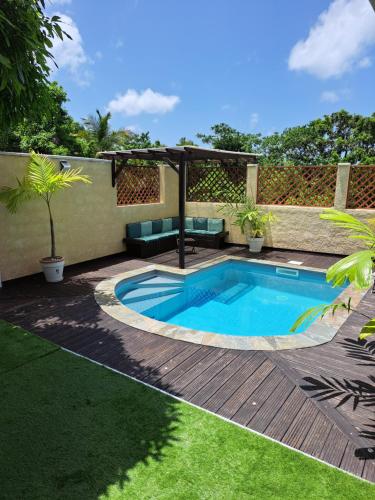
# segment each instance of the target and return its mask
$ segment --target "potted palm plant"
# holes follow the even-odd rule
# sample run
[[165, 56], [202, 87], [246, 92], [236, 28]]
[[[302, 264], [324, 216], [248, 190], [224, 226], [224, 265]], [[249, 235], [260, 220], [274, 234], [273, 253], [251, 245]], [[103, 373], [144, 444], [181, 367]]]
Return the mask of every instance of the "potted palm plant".
[[248, 239], [249, 247], [249, 251], [252, 253], [258, 253], [261, 251], [264, 241], [264, 236], [267, 224], [275, 221], [276, 219], [272, 212], [265, 212], [256, 205], [252, 198], [246, 197], [239, 203], [226, 203], [220, 210], [224, 213], [234, 218], [233, 224], [239, 226], [242, 234], [246, 234]]
[[25, 174], [22, 179], [17, 179], [17, 187], [8, 187], [4, 186], [0, 188], [0, 202], [4, 203], [9, 212], [16, 213], [23, 203], [29, 200], [37, 198], [41, 199], [45, 202], [48, 212], [49, 217], [51, 248], [50, 255], [41, 259], [40, 261], [45, 277], [48, 282], [57, 282], [63, 279], [64, 258], [56, 254], [55, 234], [54, 225], [51, 208], [51, 199], [53, 195], [59, 191], [69, 187], [76, 182], [90, 183], [91, 181], [87, 175], [81, 175], [81, 169], [70, 169], [62, 171], [58, 170], [54, 163], [44, 156], [31, 152], [30, 160], [26, 168]]

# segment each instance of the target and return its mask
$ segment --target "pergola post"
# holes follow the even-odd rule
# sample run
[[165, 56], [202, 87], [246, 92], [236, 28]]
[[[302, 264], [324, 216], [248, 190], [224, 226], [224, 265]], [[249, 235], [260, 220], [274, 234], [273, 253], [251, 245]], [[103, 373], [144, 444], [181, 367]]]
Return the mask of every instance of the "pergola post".
[[185, 266], [185, 211], [186, 189], [186, 162], [185, 157], [181, 154], [179, 162], [179, 249], [178, 247], [179, 255], [179, 268], [184, 270]]

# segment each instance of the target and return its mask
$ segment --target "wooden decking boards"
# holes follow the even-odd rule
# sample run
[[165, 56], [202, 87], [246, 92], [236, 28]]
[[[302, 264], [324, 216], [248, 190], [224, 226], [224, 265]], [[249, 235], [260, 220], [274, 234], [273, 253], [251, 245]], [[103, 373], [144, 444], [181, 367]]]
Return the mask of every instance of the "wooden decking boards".
[[[306, 349], [272, 352], [236, 351], [198, 345], [165, 338], [127, 326], [106, 315], [94, 301], [93, 291], [98, 282], [107, 277], [146, 265], [145, 261], [130, 259], [123, 254], [66, 268], [64, 283], [48, 285], [40, 274], [6, 283], [0, 291], [0, 317], [35, 333], [57, 344], [171, 393], [204, 408], [375, 483], [375, 461], [368, 449], [375, 446], [375, 382], [374, 378], [375, 356], [375, 342], [357, 343], [358, 330], [366, 319], [352, 314], [331, 343]], [[337, 260], [337, 256], [277, 250], [267, 250], [259, 258], [279, 261], [300, 260], [307, 266], [325, 268]], [[248, 256], [248, 251], [242, 247], [231, 246], [223, 250], [200, 249], [196, 255], [186, 255], [186, 265], [190, 266], [223, 255]], [[146, 260], [147, 262], [177, 266], [178, 255], [173, 251]], [[375, 296], [369, 293], [360, 305], [361, 311], [370, 314], [375, 312]]]

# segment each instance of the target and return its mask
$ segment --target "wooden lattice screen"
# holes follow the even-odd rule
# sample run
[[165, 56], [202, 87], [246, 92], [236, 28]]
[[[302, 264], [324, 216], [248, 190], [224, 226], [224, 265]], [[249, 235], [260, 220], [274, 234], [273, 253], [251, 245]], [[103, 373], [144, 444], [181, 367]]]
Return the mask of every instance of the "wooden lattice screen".
[[203, 165], [191, 164], [188, 168], [186, 201], [205, 202], [236, 202], [241, 201], [246, 192], [246, 165], [237, 163], [227, 165], [217, 164]]
[[122, 205], [156, 203], [160, 201], [160, 180], [159, 167], [157, 166], [126, 165], [119, 174], [116, 181], [117, 191], [117, 204]]
[[347, 208], [375, 208], [375, 165], [356, 165], [351, 167], [348, 195]]
[[258, 204], [292, 205], [307, 206], [331, 207], [334, 203], [337, 169], [337, 165], [326, 165], [324, 166], [280, 166], [259, 167], [258, 181], [257, 200]]

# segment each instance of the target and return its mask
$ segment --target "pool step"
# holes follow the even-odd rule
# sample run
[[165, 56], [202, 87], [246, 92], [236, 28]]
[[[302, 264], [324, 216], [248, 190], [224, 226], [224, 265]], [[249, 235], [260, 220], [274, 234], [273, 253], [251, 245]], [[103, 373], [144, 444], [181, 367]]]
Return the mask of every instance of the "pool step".
[[[129, 303], [123, 302], [124, 305], [128, 305], [133, 310], [139, 313], [148, 315], [148, 311], [152, 310], [153, 308], [158, 306], [175, 298], [176, 297], [180, 296], [180, 292], [178, 293], [172, 293], [165, 295], [159, 295], [149, 298], [145, 300], [140, 299], [140, 300]], [[154, 317], [153, 315], [149, 317]]]
[[237, 283], [229, 288], [218, 294], [214, 299], [216, 301], [225, 304], [229, 304], [233, 302], [239, 298], [245, 292], [249, 289], [249, 285], [245, 283]]
[[183, 291], [183, 287], [166, 287], [168, 288], [156, 287], [151, 288], [148, 288], [148, 291], [146, 292], [145, 288], [136, 288], [132, 290], [125, 291], [118, 297], [124, 305], [129, 304], [136, 302], [146, 302], [152, 299], [159, 297], [163, 297], [180, 293]]
[[136, 282], [137, 286], [156, 286], [154, 285], [161, 286], [173, 286], [182, 285], [184, 282], [183, 278], [178, 277], [160, 276], [154, 276], [144, 279], [139, 280], [141, 281]]

